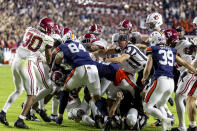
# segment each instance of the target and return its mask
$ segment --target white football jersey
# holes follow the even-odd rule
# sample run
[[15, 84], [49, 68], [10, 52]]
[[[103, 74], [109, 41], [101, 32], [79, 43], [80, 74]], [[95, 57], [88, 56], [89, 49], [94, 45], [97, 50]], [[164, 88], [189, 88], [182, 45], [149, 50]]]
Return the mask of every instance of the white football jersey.
[[[176, 48], [177, 52], [177, 55], [181, 57], [183, 59], [189, 63], [191, 63], [193, 59], [193, 56], [185, 53], [185, 51], [193, 44], [187, 40], [180, 40], [180, 42], [176, 44], [175, 50]], [[179, 71], [182, 72], [186, 70], [186, 68], [182, 66], [178, 65], [175, 66], [177, 66]]]
[[51, 37], [45, 34], [34, 28], [30, 27], [28, 27], [25, 32], [25, 34], [24, 34], [22, 43], [19, 47], [17, 51], [17, 53], [20, 58], [32, 60], [36, 60], [39, 55], [40, 57], [40, 54], [44, 52], [47, 45], [49, 46], [53, 46], [54, 42], [54, 39]]

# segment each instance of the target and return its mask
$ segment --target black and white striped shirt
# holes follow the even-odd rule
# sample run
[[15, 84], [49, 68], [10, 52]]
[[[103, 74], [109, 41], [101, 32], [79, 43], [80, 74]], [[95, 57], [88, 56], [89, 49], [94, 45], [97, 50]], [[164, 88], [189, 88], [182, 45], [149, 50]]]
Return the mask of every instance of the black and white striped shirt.
[[123, 51], [122, 49], [122, 54], [125, 53], [130, 55], [130, 57], [127, 61], [123, 62], [120, 66], [126, 70], [132, 73], [136, 73], [143, 69], [145, 66], [147, 61], [147, 57], [140, 49], [130, 42], [129, 42], [127, 46]]

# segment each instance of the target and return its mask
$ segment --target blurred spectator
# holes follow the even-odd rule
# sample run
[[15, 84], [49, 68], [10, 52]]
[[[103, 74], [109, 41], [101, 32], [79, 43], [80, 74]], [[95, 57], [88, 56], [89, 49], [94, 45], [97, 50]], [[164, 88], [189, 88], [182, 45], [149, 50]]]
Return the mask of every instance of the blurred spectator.
[[10, 47], [6, 44], [9, 44], [8, 40], [13, 40], [18, 45], [21, 43], [24, 31], [29, 26], [36, 26], [41, 17], [49, 17], [62, 26], [71, 28], [77, 37], [85, 34], [89, 26], [93, 24], [99, 24], [102, 28], [103, 32], [102, 37], [108, 41], [112, 40], [111, 39], [111, 35], [116, 32], [117, 27], [118, 23], [124, 19], [130, 20], [133, 25], [133, 30], [141, 32], [143, 34], [147, 33], [145, 23], [146, 15], [154, 11], [159, 11], [164, 17], [164, 28], [175, 28], [178, 26], [182, 26], [185, 28], [186, 34], [192, 34], [194, 27], [191, 23], [192, 19], [197, 15], [197, 1], [191, 0], [172, 0], [174, 1], [166, 0], [50, 0], [52, 1], [45, 0], [39, 1], [41, 0], [0, 0], [0, 25], [0, 40], [5, 42], [5, 47]]

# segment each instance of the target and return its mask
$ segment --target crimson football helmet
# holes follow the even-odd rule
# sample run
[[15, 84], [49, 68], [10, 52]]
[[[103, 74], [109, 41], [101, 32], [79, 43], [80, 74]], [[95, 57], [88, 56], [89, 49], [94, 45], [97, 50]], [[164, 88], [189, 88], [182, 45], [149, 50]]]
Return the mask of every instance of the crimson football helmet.
[[42, 19], [41, 19], [38, 24], [38, 29], [39, 29], [45, 33], [49, 35], [52, 33], [52, 30], [54, 26], [54, 24], [53, 20], [47, 17]]
[[58, 40], [61, 44], [62, 40], [61, 35], [61, 30], [62, 30], [60, 26], [59, 25], [55, 23], [53, 26], [53, 29], [50, 35], [53, 39]]
[[96, 35], [91, 33], [88, 33], [84, 35], [82, 39], [82, 42], [85, 43], [89, 43], [90, 42], [91, 43], [97, 41], [98, 39]]
[[53, 33], [58, 34], [60, 35], [62, 30], [62, 29], [59, 25], [55, 23], [53, 27]]
[[100, 35], [101, 33], [101, 29], [99, 25], [95, 24], [93, 24], [93, 25], [89, 27], [89, 33], [95, 34], [96, 35]]
[[129, 32], [132, 28], [132, 25], [130, 21], [128, 20], [124, 20], [120, 22], [119, 27], [118, 25], [119, 30], [129, 30]]
[[178, 34], [176, 30], [172, 29], [168, 29], [164, 31], [165, 36], [167, 40], [167, 45], [172, 46], [170, 47], [175, 47], [176, 44], [179, 38], [178, 39]]
[[64, 42], [67, 40], [72, 40], [73, 39], [72, 36], [73, 36], [72, 31], [68, 28], [64, 28], [62, 34], [63, 38], [62, 36], [63, 43]]
[[57, 70], [57, 71], [52, 72], [51, 79], [57, 86], [63, 86], [64, 84], [65, 79], [64, 75], [61, 71]]

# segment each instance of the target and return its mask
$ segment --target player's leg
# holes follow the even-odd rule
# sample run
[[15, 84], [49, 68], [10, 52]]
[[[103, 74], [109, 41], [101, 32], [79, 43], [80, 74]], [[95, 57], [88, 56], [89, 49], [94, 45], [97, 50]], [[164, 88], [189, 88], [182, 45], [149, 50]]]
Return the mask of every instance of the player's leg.
[[59, 112], [58, 116], [55, 121], [56, 121], [57, 124], [61, 124], [63, 120], [63, 115], [68, 102], [69, 94], [69, 92], [67, 91], [63, 91], [61, 92], [60, 93], [59, 108]]
[[177, 113], [179, 120], [179, 126], [178, 128], [174, 128], [171, 130], [181, 130], [186, 131], [185, 118], [185, 107], [184, 102], [183, 102], [186, 97], [186, 95], [188, 91], [189, 86], [191, 83], [191, 86], [193, 82], [194, 84], [194, 75], [189, 74], [182, 80], [184, 81], [179, 81], [177, 90], [175, 96], [175, 100]]
[[36, 74], [37, 80], [40, 86], [44, 87], [46, 88], [41, 89], [36, 97], [35, 101], [33, 102], [35, 103], [44, 98], [48, 95], [53, 91], [52, 83], [50, 79], [49, 78], [49, 70], [47, 66], [41, 62], [38, 61], [36, 62], [37, 70], [36, 69], [37, 73]]
[[[164, 79], [165, 80], [167, 81], [165, 81], [159, 86], [164, 86], [160, 88], [168, 88], [163, 95], [162, 98], [157, 105], [158, 109], [160, 109], [161, 113], [162, 111], [163, 116], [168, 117], [167, 114], [165, 107], [165, 106], [167, 102], [174, 90], [174, 80], [172, 79], [168, 79], [170, 78], [166, 79], [168, 80]], [[163, 130], [166, 130], [170, 127], [171, 123], [166, 123], [166, 121], [163, 121], [162, 124]], [[165, 83], [168, 83], [168, 85], [163, 84]]]
[[134, 78], [130, 75], [123, 74], [124, 76], [123, 77], [125, 78], [121, 81], [120, 85], [117, 86], [124, 90], [128, 90], [132, 95], [134, 98], [135, 96], [135, 90], [137, 87], [135, 83]]
[[195, 103], [196, 97], [188, 96], [186, 100], [187, 105], [186, 103], [188, 113], [189, 121], [189, 129], [187, 130], [191, 131], [189, 130], [193, 131], [191, 130], [197, 130], [196, 123], [196, 107]]
[[59, 100], [58, 96], [55, 95], [53, 98], [52, 105], [52, 113], [50, 117], [52, 121], [53, 120], [54, 120], [54, 122], [57, 117], [58, 110], [59, 104]]
[[162, 83], [163, 84], [166, 85], [167, 88], [167, 86], [166, 83], [163, 83], [161, 78], [158, 78], [158, 80], [156, 80], [155, 79], [154, 84], [152, 88], [150, 88], [145, 97], [145, 101], [144, 108], [145, 111], [153, 116], [154, 116], [160, 119], [160, 120], [169, 121], [169, 119], [165, 116], [163, 114], [161, 111], [161, 110], [158, 109], [153, 106], [158, 103], [160, 103], [158, 102], [162, 99], [163, 93], [167, 90], [164, 88], [165, 89], [161, 88]]
[[[23, 79], [23, 84], [26, 91], [27, 97], [26, 101], [25, 103], [21, 114], [15, 123], [14, 126], [20, 128], [30, 128], [24, 123], [24, 119], [26, 118], [26, 116], [30, 109], [33, 104], [33, 102], [37, 93], [37, 82], [36, 78], [35, 71], [34, 69], [36, 68], [33, 62], [29, 60], [23, 60], [25, 61], [21, 62], [20, 73], [20, 75]], [[25, 68], [21, 65], [24, 63], [28, 64], [24, 67], [28, 67], [26, 68]]]
[[18, 97], [19, 96], [21, 95], [23, 91], [23, 87], [22, 83], [21, 78], [17, 71], [18, 66], [17, 64], [19, 63], [13, 63], [12, 68], [13, 79], [15, 87], [15, 91], [8, 97], [7, 101], [4, 106], [0, 114], [0, 122], [6, 125], [9, 125], [6, 119], [6, 115], [7, 111], [11, 105]]

